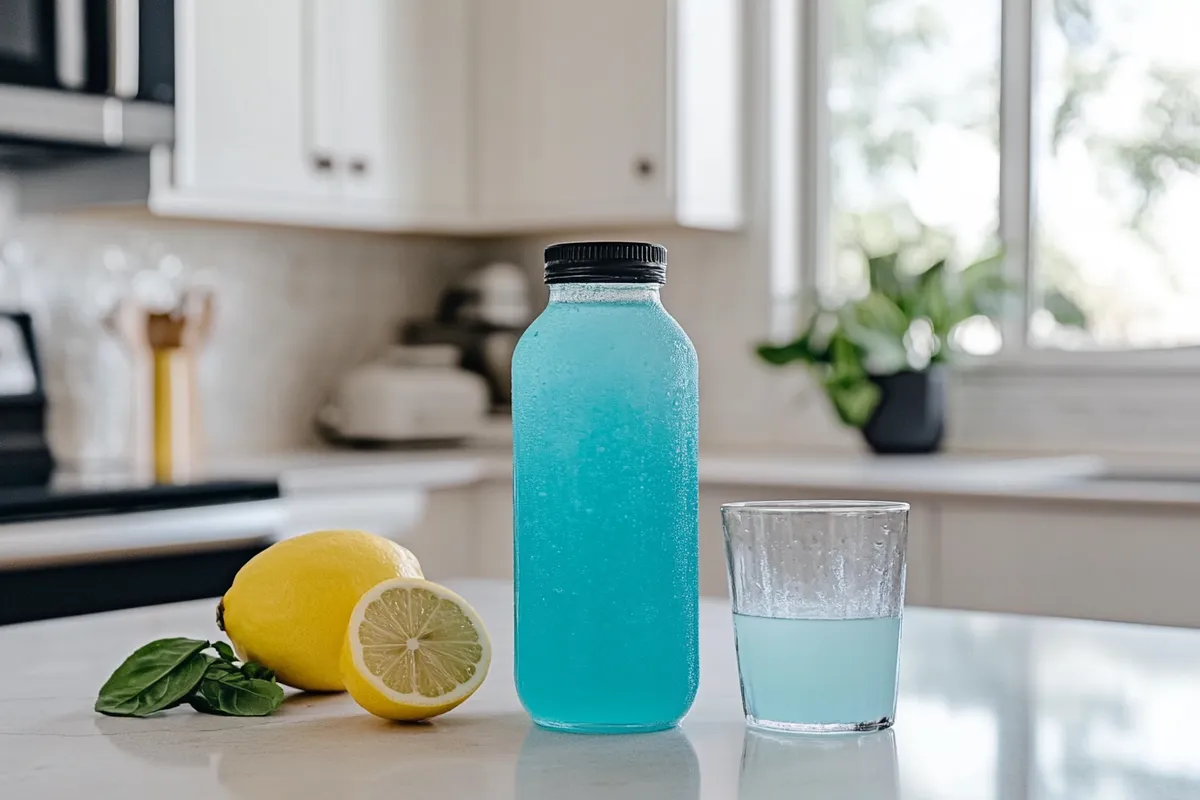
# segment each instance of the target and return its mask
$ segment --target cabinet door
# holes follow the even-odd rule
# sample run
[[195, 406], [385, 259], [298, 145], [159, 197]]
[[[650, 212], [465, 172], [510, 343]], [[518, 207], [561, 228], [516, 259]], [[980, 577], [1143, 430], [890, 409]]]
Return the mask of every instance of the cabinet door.
[[670, 216], [667, 152], [669, 102], [667, 66], [671, 2], [664, 0], [489, 0], [479, 3], [479, 193], [484, 222], [550, 224], [643, 222]]
[[1185, 509], [1166, 509], [1059, 503], [980, 502], [945, 506], [941, 522], [942, 604], [947, 607], [1183, 626], [1200, 627], [1200, 604], [1196, 602], [1195, 567], [1200, 558], [1196, 513]]
[[345, 124], [347, 69], [348, 15], [337, 0], [305, 0], [300, 4], [305, 8], [304, 39], [305, 68], [302, 75], [306, 106], [306, 138], [314, 168], [323, 175], [331, 187], [337, 187], [345, 173], [346, 163], [340, 146]]
[[315, 168], [309, 140], [308, 95], [306, 84], [306, 4], [290, 0], [178, 0], [179, 38], [176, 115], [177, 133], [174, 183], [177, 190], [209, 197], [225, 197], [237, 203], [252, 198], [319, 198], [329, 195], [328, 180]]
[[468, 200], [468, 24], [466, 0], [344, 0], [336, 5], [343, 18], [341, 126], [338, 135], [339, 164], [346, 171], [342, 184], [347, 199], [381, 204], [397, 214], [399, 223], [466, 215]]

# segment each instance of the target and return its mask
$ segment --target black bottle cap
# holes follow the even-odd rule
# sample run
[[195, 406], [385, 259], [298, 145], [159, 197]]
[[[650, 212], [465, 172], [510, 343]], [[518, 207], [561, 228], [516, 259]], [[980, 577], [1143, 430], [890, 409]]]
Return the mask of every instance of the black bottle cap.
[[546, 248], [544, 280], [546, 284], [573, 283], [631, 283], [666, 284], [667, 251], [665, 247], [653, 243], [635, 242], [597, 241], [556, 243]]

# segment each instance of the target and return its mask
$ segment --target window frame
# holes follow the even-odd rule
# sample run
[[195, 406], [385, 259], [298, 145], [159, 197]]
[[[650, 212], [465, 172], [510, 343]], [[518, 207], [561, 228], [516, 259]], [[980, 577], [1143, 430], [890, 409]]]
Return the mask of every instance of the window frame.
[[[1038, 306], [1035, 253], [1037, 164], [1033, 138], [1035, 128], [1038, 18], [1037, 0], [1000, 0], [999, 237], [1005, 248], [1004, 274], [1016, 290], [1000, 323], [1003, 344], [998, 354], [986, 357], [959, 356], [955, 363], [964, 373], [995, 372], [1008, 374], [1058, 372], [1109, 374], [1116, 372], [1175, 373], [1200, 369], [1200, 345], [1171, 348], [1111, 350], [1067, 350], [1033, 346], [1029, 333], [1030, 317]], [[795, 2], [800, 5], [795, 14], [778, 17], [793, 25], [795, 79], [780, 82], [775, 71], [787, 62], [772, 52], [772, 114], [790, 84], [795, 124], [793, 168], [773, 179], [789, 183], [796, 196], [784, 207], [793, 213], [794, 241], [789, 247], [772, 243], [772, 273], [784, 267], [799, 273], [789, 292], [773, 292], [771, 331], [778, 336], [793, 335], [797, 324], [815, 306], [822, 269], [829, 255], [832, 194], [830, 114], [827, 100], [832, 52], [832, 10], [827, 0], [773, 0], [772, 14], [778, 14], [781, 4]], [[772, 120], [772, 156], [778, 158], [782, 128], [777, 117]], [[775, 232], [786, 222], [777, 215], [771, 227]], [[772, 51], [781, 44], [777, 35], [772, 38]], [[773, 186], [774, 201], [782, 196]]]

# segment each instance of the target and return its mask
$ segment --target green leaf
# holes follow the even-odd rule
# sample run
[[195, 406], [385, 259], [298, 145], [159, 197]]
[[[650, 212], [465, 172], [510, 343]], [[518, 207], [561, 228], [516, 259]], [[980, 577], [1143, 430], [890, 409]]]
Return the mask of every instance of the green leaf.
[[236, 664], [205, 654], [206, 666], [204, 677], [211, 679], [231, 674], [237, 674], [241, 672]]
[[1043, 300], [1043, 306], [1053, 317], [1058, 324], [1068, 327], [1073, 327], [1083, 329], [1088, 325], [1086, 315], [1081, 307], [1059, 290], [1052, 290], [1045, 293]]
[[926, 291], [931, 287], [937, 286], [941, 284], [945, 281], [947, 260], [943, 258], [937, 261], [917, 276], [916, 284], [918, 289], [922, 291]]
[[[878, 293], [873, 292], [865, 298], [845, 307], [841, 315], [841, 334], [856, 346], [860, 371], [872, 374], [890, 374], [908, 367], [908, 360], [904, 337], [910, 323], [906, 315], [889, 299]], [[849, 357], [849, 352], [842, 348], [837, 355], [843, 358]], [[839, 373], [844, 376], [848, 372], [844, 366]]]
[[846, 326], [846, 336], [863, 351], [861, 358], [862, 372], [873, 375], [889, 375], [909, 368], [908, 352], [903, 339], [886, 332], [868, 329], [858, 326]]
[[956, 309], [954, 303], [944, 290], [930, 292], [922, 314], [929, 322], [935, 335], [940, 339], [944, 339], [955, 325], [962, 321], [961, 305]]
[[864, 298], [850, 305], [853, 320], [863, 327], [889, 333], [901, 339], [910, 326], [911, 320], [894, 300], [879, 292], [871, 292]]
[[186, 698], [186, 702], [197, 712], [215, 715], [225, 715], [215, 707], [200, 693], [194, 692]]
[[138, 649], [119, 666], [101, 688], [94, 708], [97, 712], [108, 715], [142, 717], [176, 705], [194, 690], [204, 675], [208, 664], [207, 657], [200, 652], [210, 645], [207, 641], [183, 638], [168, 638], [154, 641]]
[[284, 699], [283, 689], [274, 681], [247, 676], [237, 669], [227, 671], [219, 667], [206, 673], [200, 682], [196, 692], [189, 700], [193, 708], [204, 713], [233, 716], [265, 716], [277, 709]]
[[867, 261], [869, 281], [871, 289], [890, 297], [898, 297], [903, 289], [897, 267], [899, 258], [899, 252], [892, 252], [868, 257]]
[[229, 663], [235, 663], [238, 659], [232, 647], [227, 643], [223, 641], [217, 641], [212, 643], [212, 647], [217, 653], [220, 659]]
[[804, 332], [791, 342], [781, 345], [762, 343], [756, 347], [756, 354], [766, 363], [778, 366], [799, 362], [812, 365], [830, 363], [830, 341], [838, 329], [838, 315], [831, 311], [821, 311], [813, 316]]
[[241, 671], [246, 677], [256, 679], [266, 680], [272, 682], [276, 682], [276, 677], [273, 670], [255, 662], [247, 662], [241, 665]]
[[761, 359], [769, 364], [780, 366], [797, 361], [808, 363], [813, 363], [812, 354], [808, 344], [808, 337], [806, 333], [792, 342], [782, 345], [774, 345], [766, 343], [757, 346], [756, 352]]
[[841, 421], [848, 426], [860, 429], [867, 424], [878, 405], [881, 393], [878, 387], [865, 376], [855, 379], [827, 381], [824, 387]]
[[841, 382], [851, 379], [858, 379], [866, 375], [858, 346], [849, 338], [843, 330], [839, 330], [833, 337], [830, 347], [830, 380]]
[[1003, 287], [1004, 283], [1001, 267], [1005, 256], [1004, 250], [1000, 249], [996, 252], [971, 264], [964, 268], [958, 273], [959, 279], [962, 283], [965, 291], [969, 294], [982, 290], [990, 290]]

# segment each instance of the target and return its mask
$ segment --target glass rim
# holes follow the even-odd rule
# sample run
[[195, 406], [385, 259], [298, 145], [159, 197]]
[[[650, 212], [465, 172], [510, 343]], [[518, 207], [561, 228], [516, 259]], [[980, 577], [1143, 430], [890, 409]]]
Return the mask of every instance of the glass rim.
[[745, 511], [769, 513], [814, 514], [845, 514], [861, 512], [894, 513], [910, 511], [910, 504], [905, 502], [877, 500], [780, 500], [778, 501], [746, 501], [722, 504], [721, 511]]

